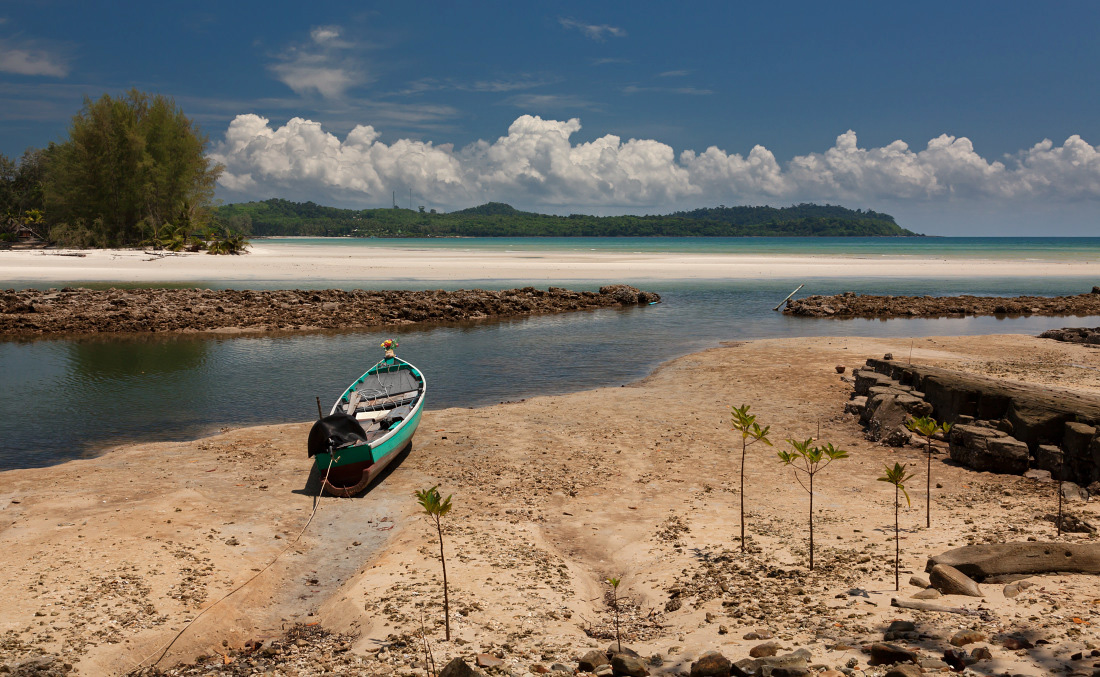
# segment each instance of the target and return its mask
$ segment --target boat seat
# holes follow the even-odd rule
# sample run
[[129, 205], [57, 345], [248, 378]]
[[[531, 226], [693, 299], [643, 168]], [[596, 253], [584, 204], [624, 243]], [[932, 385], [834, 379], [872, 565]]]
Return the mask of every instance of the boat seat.
[[387, 420], [394, 421], [400, 420], [406, 418], [410, 413], [412, 408], [411, 405], [403, 405], [388, 411], [385, 417]]
[[355, 416], [360, 422], [369, 421], [376, 421], [387, 416], [390, 411], [382, 410], [378, 410], [374, 411], [368, 411], [358, 412]]

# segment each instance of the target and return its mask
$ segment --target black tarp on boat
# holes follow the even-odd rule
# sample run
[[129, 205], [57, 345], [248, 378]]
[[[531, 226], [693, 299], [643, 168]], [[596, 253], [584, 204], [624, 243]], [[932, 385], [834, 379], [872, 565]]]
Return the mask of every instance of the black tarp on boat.
[[362, 426], [354, 417], [344, 413], [336, 413], [322, 418], [315, 422], [309, 433], [307, 444], [308, 458], [321, 453], [327, 453], [350, 444], [365, 442], [367, 438], [366, 433]]

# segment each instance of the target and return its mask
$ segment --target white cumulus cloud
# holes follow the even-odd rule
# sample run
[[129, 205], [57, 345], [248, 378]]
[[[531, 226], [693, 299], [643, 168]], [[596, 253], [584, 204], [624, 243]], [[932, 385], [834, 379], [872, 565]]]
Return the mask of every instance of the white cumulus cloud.
[[348, 90], [366, 81], [367, 75], [360, 62], [353, 58], [354, 43], [344, 41], [339, 27], [321, 26], [311, 29], [309, 43], [289, 47], [276, 57], [278, 62], [268, 66], [275, 77], [296, 93], [303, 95], [317, 94], [326, 99], [338, 99], [344, 96]]
[[1048, 139], [1001, 161], [982, 158], [968, 138], [940, 135], [916, 151], [901, 139], [880, 147], [860, 148], [855, 131], [846, 131], [828, 150], [797, 156], [782, 164], [769, 149], [757, 144], [745, 156], [712, 146], [703, 151], [684, 150], [678, 154], [668, 145], [652, 139], [626, 139], [609, 133], [585, 143], [571, 140], [581, 129], [580, 119], [556, 120], [530, 115], [520, 115], [498, 139], [478, 141], [461, 149], [403, 138], [386, 144], [373, 126], [358, 125], [342, 140], [315, 122], [295, 117], [280, 127], [257, 115], [239, 115], [211, 155], [226, 166], [221, 188], [248, 198], [288, 195], [332, 196], [353, 203], [387, 202], [391, 191], [412, 191], [426, 202], [444, 208], [459, 208], [490, 200], [564, 211], [575, 207], [668, 208], [713, 203], [777, 203], [815, 200], [873, 205], [884, 202], [930, 203], [945, 200], [1018, 199], [1100, 200], [1100, 150], [1075, 134], [1058, 147]]
[[8, 41], [0, 40], [0, 72], [31, 76], [66, 77], [69, 72], [69, 65], [66, 59], [56, 53], [27, 44], [15, 44]]

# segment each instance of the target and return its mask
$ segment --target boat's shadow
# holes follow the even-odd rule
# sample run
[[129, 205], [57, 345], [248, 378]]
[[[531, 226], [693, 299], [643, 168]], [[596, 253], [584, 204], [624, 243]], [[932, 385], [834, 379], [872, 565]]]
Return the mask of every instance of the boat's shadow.
[[[367, 496], [373, 488], [383, 481], [399, 467], [412, 450], [413, 443], [411, 442], [392, 459], [375, 479], [362, 491], [349, 498], [359, 498]], [[292, 493], [314, 497], [321, 496], [322, 472], [315, 464], [311, 464], [311, 469], [304, 487], [300, 489], [292, 490]]]

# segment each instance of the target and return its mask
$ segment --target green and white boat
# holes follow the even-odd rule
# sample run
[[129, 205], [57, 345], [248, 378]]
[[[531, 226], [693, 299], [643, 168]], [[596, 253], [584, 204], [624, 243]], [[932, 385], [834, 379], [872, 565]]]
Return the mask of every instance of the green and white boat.
[[387, 350], [387, 356], [373, 366], [342, 393], [328, 414], [316, 422], [309, 433], [308, 453], [313, 459], [322, 479], [322, 490], [326, 495], [349, 497], [363, 491], [402, 450], [409, 446], [420, 421], [426, 394], [426, 382], [421, 372], [411, 364], [395, 356], [392, 350]]

